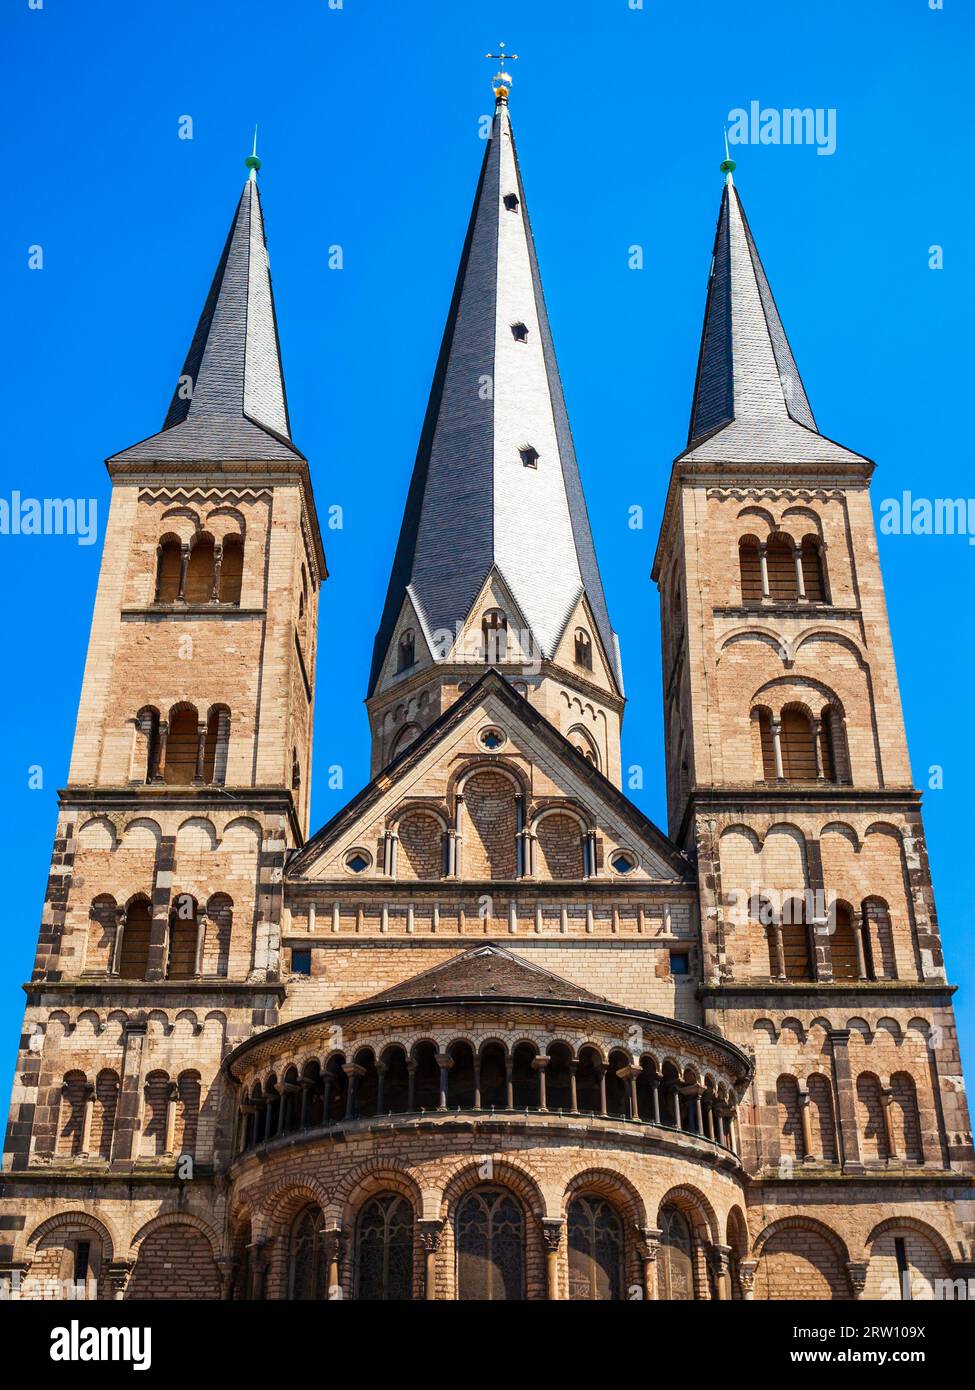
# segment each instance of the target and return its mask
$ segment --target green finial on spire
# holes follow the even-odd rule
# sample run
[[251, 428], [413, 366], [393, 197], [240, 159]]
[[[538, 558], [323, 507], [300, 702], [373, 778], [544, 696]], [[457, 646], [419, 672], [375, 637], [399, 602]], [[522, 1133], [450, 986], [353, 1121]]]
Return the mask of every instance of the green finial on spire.
[[256, 181], [257, 172], [261, 167], [261, 161], [257, 155], [257, 131], [258, 127], [255, 125], [252, 153], [246, 158], [245, 163], [246, 167], [251, 171], [249, 176], [251, 181]]
[[737, 166], [735, 161], [730, 158], [729, 144], [727, 130], [726, 128], [724, 133], [725, 153], [725, 160], [720, 164], [720, 171], [726, 175], [726, 183], [733, 184], [733, 174]]

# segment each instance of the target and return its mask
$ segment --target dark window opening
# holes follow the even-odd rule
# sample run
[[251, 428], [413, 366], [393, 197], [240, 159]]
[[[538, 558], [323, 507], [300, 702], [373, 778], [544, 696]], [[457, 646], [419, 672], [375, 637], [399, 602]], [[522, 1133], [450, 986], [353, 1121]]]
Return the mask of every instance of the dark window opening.
[[898, 1278], [901, 1300], [912, 1301], [912, 1295], [909, 1264], [906, 1251], [906, 1243], [904, 1237], [894, 1237], [894, 1243], [895, 1255], [898, 1272]]
[[512, 334], [516, 342], [527, 342], [529, 331], [527, 327], [524, 323], [520, 322], [512, 325]]
[[401, 636], [398, 643], [397, 658], [397, 673], [410, 669], [416, 662], [415, 650], [415, 635], [413, 631], [406, 631]]
[[523, 466], [531, 468], [537, 468], [539, 457], [539, 453], [531, 446], [527, 446], [520, 449], [520, 456]]
[[73, 1277], [75, 1284], [84, 1284], [88, 1277], [90, 1266], [90, 1241], [78, 1241], [74, 1253], [74, 1264]]
[[292, 949], [291, 956], [291, 973], [296, 975], [311, 976], [311, 949]]
[[689, 954], [685, 952], [671, 951], [669, 954], [671, 975], [676, 976], [687, 976], [689, 973]]
[[520, 205], [517, 195], [513, 193], [504, 195], [503, 200], [505, 209], [516, 213]]
[[355, 854], [347, 860], [347, 865], [354, 873], [360, 873], [368, 867], [368, 862], [366, 858], [360, 854]]

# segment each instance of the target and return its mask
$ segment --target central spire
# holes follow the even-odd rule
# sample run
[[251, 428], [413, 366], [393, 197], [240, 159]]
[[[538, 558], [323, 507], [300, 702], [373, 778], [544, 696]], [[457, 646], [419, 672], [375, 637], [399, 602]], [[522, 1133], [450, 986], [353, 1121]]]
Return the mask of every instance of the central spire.
[[410, 605], [432, 660], [456, 657], [454, 637], [468, 622], [485, 586], [494, 585], [509, 596], [508, 626], [529, 632], [534, 652], [553, 660], [570, 622], [584, 604], [617, 692], [621, 687], [618, 650], [605, 602], [547, 315], [507, 103], [509, 78], [502, 68], [495, 80], [496, 107], [439, 355], [374, 654], [369, 694], [376, 693], [405, 605]]

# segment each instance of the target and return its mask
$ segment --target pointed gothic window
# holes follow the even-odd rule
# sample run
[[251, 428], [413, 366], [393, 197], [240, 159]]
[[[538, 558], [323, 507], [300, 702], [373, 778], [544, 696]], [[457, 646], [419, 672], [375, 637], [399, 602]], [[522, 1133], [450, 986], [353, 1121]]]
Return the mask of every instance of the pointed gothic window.
[[589, 634], [581, 628], [576, 630], [574, 639], [575, 653], [575, 663], [590, 671], [593, 669], [592, 643]]
[[367, 1203], [359, 1217], [356, 1245], [356, 1297], [361, 1300], [408, 1301], [413, 1297], [413, 1211], [406, 1198], [394, 1193], [379, 1195]]
[[519, 207], [519, 200], [516, 194], [512, 193], [505, 194], [503, 200], [505, 209], [512, 212], [517, 212]]
[[292, 1229], [290, 1256], [290, 1296], [292, 1300], [307, 1301], [323, 1301], [328, 1295], [328, 1271], [323, 1212], [316, 1206], [310, 1206], [300, 1212]]
[[416, 663], [415, 648], [415, 634], [411, 629], [402, 633], [399, 639], [397, 650], [397, 672], [402, 672], [411, 668]]
[[516, 342], [524, 343], [528, 341], [529, 330], [523, 322], [519, 322], [512, 325], [512, 334]]
[[619, 1216], [612, 1206], [602, 1198], [589, 1196], [575, 1199], [569, 1207], [568, 1228], [569, 1299], [577, 1301], [619, 1301], [623, 1296], [623, 1229]]
[[520, 456], [523, 466], [531, 468], [537, 468], [538, 461], [540, 456], [533, 446], [528, 445], [520, 449]]
[[498, 1301], [516, 1301], [524, 1298], [525, 1250], [524, 1215], [517, 1201], [505, 1189], [477, 1188], [466, 1195], [459, 1205], [456, 1218], [457, 1282], [459, 1300]]

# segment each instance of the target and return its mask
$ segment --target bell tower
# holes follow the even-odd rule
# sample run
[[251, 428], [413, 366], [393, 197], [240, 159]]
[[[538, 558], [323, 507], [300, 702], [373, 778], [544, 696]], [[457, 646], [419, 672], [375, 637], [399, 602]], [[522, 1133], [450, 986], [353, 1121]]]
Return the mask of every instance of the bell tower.
[[[273, 1019], [278, 1006], [283, 865], [288, 850], [304, 841], [308, 827], [318, 594], [326, 572], [307, 460], [292, 441], [258, 185], [256, 152], [161, 432], [108, 458], [112, 493], [68, 781], [61, 795], [55, 848], [31, 988], [5, 1157], [6, 1167], [90, 1168], [107, 1179], [136, 1167], [165, 1170], [181, 1152], [211, 1164], [227, 1143], [218, 1110], [193, 1111], [216, 1077], [227, 1040]], [[78, 1016], [102, 1020], [93, 1032]]]
[[[954, 1029], [921, 819], [920, 793], [913, 787], [868, 489], [874, 464], [819, 432], [727, 160], [715, 241], [687, 448], [674, 462], [653, 572], [660, 591], [670, 836], [697, 857], [701, 903], [704, 1020], [757, 1053], [750, 1165], [762, 1171], [785, 1156], [782, 1086], [793, 1092], [798, 1114], [817, 1095], [815, 1075], [831, 1072], [837, 1107], [837, 1139], [827, 1142], [807, 1127], [797, 1156], [812, 1163], [836, 1162], [850, 1174], [909, 1162], [939, 1168], [971, 1162], [971, 1144]], [[798, 1048], [795, 1068], [782, 1067], [782, 1027]], [[865, 1125], [862, 1117], [873, 1103], [880, 1123]]]

